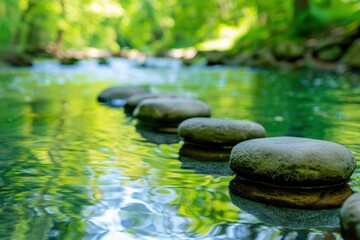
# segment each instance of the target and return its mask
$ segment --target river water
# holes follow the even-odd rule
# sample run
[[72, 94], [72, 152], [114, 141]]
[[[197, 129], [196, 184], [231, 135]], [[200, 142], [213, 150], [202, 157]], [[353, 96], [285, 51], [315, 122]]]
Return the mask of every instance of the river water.
[[[151, 67], [145, 68], [137, 67], [136, 63], [129, 60], [111, 59], [109, 67], [99, 65], [94, 61], [83, 61], [75, 66], [61, 66], [55, 61], [37, 62], [33, 68], [0, 68], [0, 239], [28, 240], [47, 239], [84, 239], [88, 240], [133, 239], [311, 239], [342, 239], [336, 214], [333, 222], [320, 219], [314, 223], [306, 220], [307, 212], [295, 211], [286, 217], [273, 211], [272, 206], [265, 206], [249, 201], [238, 203], [236, 197], [229, 194], [228, 184], [233, 177], [226, 170], [227, 165], [222, 165], [224, 171], [205, 163], [184, 163], [179, 156], [180, 143], [162, 144], [135, 127], [135, 122], [125, 115], [123, 109], [107, 107], [98, 103], [95, 98], [104, 88], [115, 85], [125, 85], [143, 86], [154, 92], [166, 92], [177, 93], [203, 100], [211, 106], [213, 117], [256, 121], [266, 128], [268, 136], [299, 136], [327, 140], [346, 145], [360, 160], [360, 76], [353, 73], [337, 74], [303, 70], [269, 70], [197, 66], [186, 68], [171, 60], [154, 61]], [[360, 170], [356, 169], [349, 186], [355, 191], [360, 191]]]

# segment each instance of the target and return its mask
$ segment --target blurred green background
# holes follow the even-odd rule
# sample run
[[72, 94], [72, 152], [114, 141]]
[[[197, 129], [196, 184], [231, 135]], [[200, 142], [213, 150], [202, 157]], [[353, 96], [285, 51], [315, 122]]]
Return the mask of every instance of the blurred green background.
[[[323, 62], [336, 62], [344, 57], [353, 44], [360, 36], [360, 2], [356, 0], [298, 0], [286, 1], [276, 0], [270, 1], [254, 0], [101, 0], [4, 0], [0, 2], [0, 51], [13, 50], [35, 55], [40, 52], [58, 53], [62, 51], [87, 50], [91, 48], [101, 49], [113, 54], [120, 54], [126, 50], [134, 49], [153, 55], [162, 56], [171, 49], [195, 49], [195, 51], [226, 51], [226, 57], [205, 55], [212, 63], [239, 64], [261, 58], [260, 65], [274, 65], [272, 58], [289, 62], [304, 58], [311, 48], [310, 55]], [[183, 57], [184, 53], [180, 53], [174, 56]], [[358, 62], [349, 65], [360, 66]], [[360, 41], [356, 47], [360, 47]]]

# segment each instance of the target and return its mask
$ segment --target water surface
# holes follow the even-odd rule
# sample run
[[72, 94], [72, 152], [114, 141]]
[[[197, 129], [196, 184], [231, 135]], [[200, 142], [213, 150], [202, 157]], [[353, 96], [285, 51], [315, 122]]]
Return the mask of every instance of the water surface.
[[[142, 85], [154, 92], [172, 92], [201, 99], [211, 105], [213, 117], [248, 120], [260, 123], [266, 128], [268, 136], [299, 136], [333, 141], [345, 145], [360, 159], [360, 77], [354, 73], [338, 74], [309, 71], [269, 71], [245, 68], [194, 67], [182, 68], [175, 62], [159, 68], [138, 68], [132, 61], [112, 59], [109, 66], [99, 66], [93, 61], [84, 61], [76, 66], [61, 66], [55, 61], [38, 62], [33, 68], [16, 69], [10, 68], [0, 68], [0, 239], [28, 240], [35, 239], [227, 239], [342, 239], [338, 224], [318, 223], [313, 226], [298, 227], [265, 219], [252, 210], [260, 207], [237, 207], [227, 187], [232, 176], [207, 172], [207, 167], [197, 168], [191, 164], [183, 165], [178, 154], [182, 143], [156, 144], [135, 127], [135, 122], [126, 117], [122, 109], [110, 108], [96, 102], [96, 95], [106, 87], [114, 85]], [[360, 173], [357, 169], [349, 183], [355, 192], [360, 190]], [[292, 213], [292, 221], [304, 221], [301, 216], [297, 219], [296, 214], [304, 215], [306, 213]]]

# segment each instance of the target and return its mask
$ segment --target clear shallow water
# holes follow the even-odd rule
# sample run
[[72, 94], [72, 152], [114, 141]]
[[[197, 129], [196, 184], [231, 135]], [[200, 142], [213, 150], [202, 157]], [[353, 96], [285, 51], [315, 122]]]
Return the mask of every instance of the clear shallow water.
[[[342, 239], [337, 225], [309, 225], [299, 231], [294, 223], [304, 221], [302, 217], [293, 216], [293, 225], [272, 219], [276, 213], [270, 217], [259, 214], [261, 206], [236, 205], [236, 199], [229, 195], [228, 185], [233, 176], [209, 173], [206, 166], [198, 168], [180, 162], [178, 154], [181, 144], [155, 144], [143, 133], [135, 128], [135, 123], [126, 117], [122, 109], [109, 108], [96, 102], [96, 97], [101, 90], [111, 85], [144, 85], [154, 92], [175, 92], [202, 99], [212, 107], [213, 117], [256, 121], [264, 125], [269, 136], [291, 135], [328, 140], [345, 145], [360, 159], [360, 76], [353, 74], [339, 75], [308, 71], [261, 71], [242, 68], [180, 68], [176, 62], [171, 62], [170, 68], [136, 68], [133, 62], [113, 59], [110, 66], [98, 66], [96, 62], [85, 61], [74, 67], [65, 67], [51, 61], [38, 63], [31, 69], [0, 68], [0, 239], [172, 239]], [[358, 168], [350, 181], [353, 191], [360, 191], [360, 173]], [[292, 213], [303, 215], [308, 213]]]

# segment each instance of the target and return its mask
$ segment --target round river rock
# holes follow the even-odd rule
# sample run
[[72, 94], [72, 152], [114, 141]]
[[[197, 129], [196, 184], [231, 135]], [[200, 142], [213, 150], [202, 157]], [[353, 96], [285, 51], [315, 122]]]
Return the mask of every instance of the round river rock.
[[356, 166], [355, 156], [345, 147], [332, 142], [294, 137], [276, 137], [272, 138], [267, 138], [250, 140], [237, 144], [232, 150], [230, 158], [230, 167], [238, 176], [250, 180], [267, 184], [285, 187], [323, 187], [327, 186], [338, 185], [348, 181]]
[[183, 138], [185, 142], [188, 142], [198, 144], [202, 146], [214, 145], [223, 146], [233, 146], [245, 140], [265, 137], [266, 133], [264, 128], [260, 124], [252, 122], [244, 121], [222, 119], [208, 118], [192, 118], [184, 121], [179, 125], [178, 132], [179, 136]]
[[341, 229], [342, 235], [346, 240], [359, 239], [360, 239], [360, 193], [356, 193], [352, 195], [345, 201], [345, 202], [341, 208], [340, 214], [341, 218]]
[[147, 99], [164, 98], [186, 98], [184, 97], [179, 95], [168, 93], [140, 93], [142, 94], [137, 94], [132, 96], [127, 99], [127, 102], [125, 106], [124, 106], [126, 110], [128, 113], [132, 113], [133, 111], [140, 102]]
[[143, 122], [147, 122], [159, 124], [166, 123], [179, 123], [186, 119], [194, 117], [210, 117], [211, 113], [209, 106], [203, 102], [198, 100], [181, 98], [156, 98], [154, 99], [148, 99], [141, 101], [135, 109], [133, 113], [134, 117]]
[[141, 87], [131, 86], [115, 86], [106, 89], [101, 92], [98, 96], [98, 98], [97, 98], [99, 102], [108, 103], [115, 99], [126, 99], [133, 95], [142, 93], [146, 93], [149, 91]]

